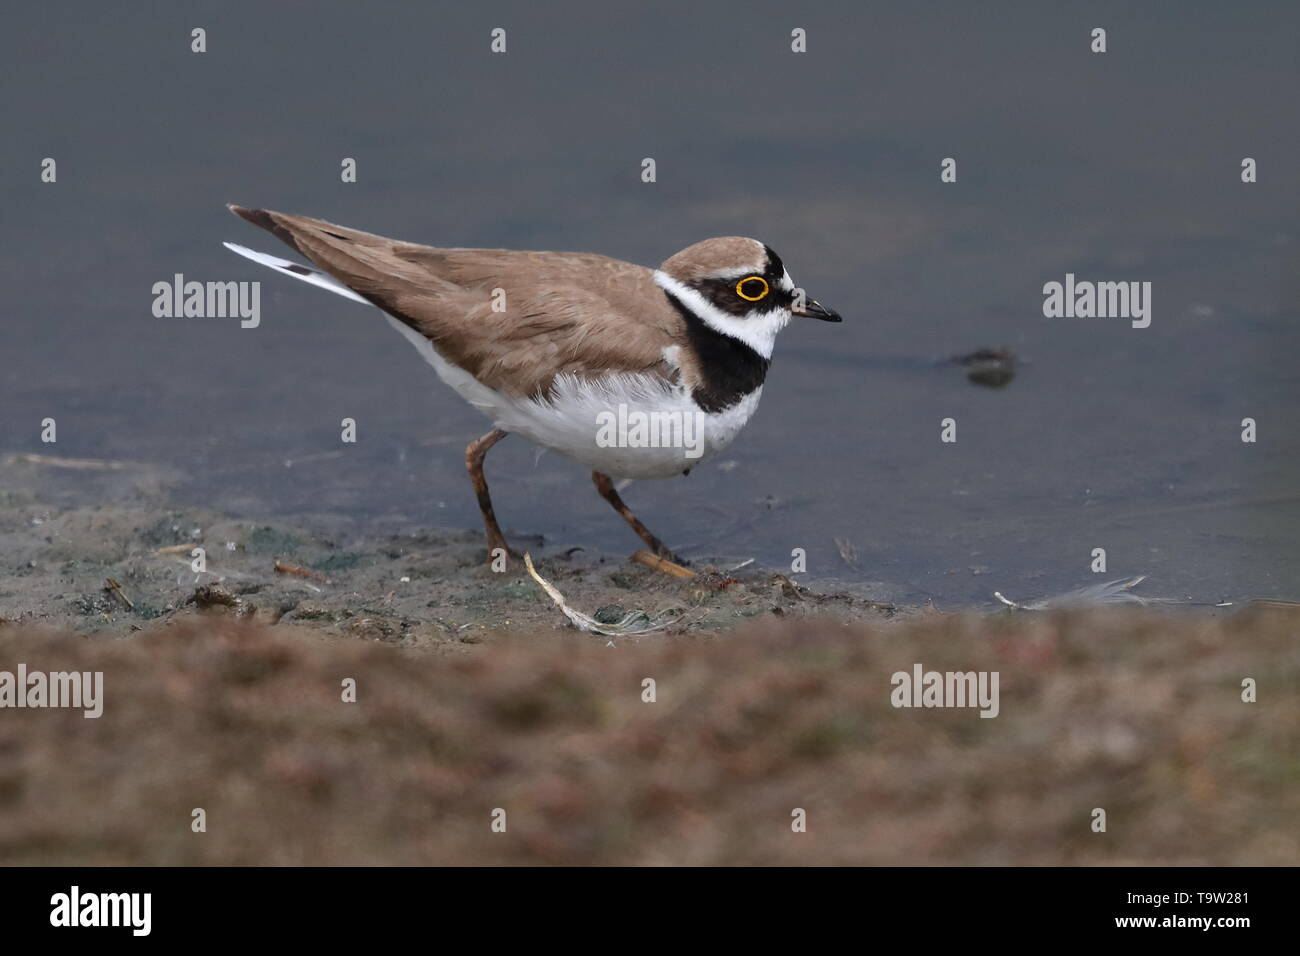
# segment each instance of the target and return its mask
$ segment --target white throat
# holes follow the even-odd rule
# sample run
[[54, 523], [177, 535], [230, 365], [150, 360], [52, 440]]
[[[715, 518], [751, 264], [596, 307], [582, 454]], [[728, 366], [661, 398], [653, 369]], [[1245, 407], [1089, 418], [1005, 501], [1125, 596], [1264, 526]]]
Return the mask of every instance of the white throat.
[[657, 285], [674, 296], [711, 329], [744, 343], [765, 359], [771, 358], [777, 333], [789, 322], [791, 315], [787, 309], [777, 309], [747, 317], [733, 316], [719, 309], [701, 294], [657, 269], [653, 275]]

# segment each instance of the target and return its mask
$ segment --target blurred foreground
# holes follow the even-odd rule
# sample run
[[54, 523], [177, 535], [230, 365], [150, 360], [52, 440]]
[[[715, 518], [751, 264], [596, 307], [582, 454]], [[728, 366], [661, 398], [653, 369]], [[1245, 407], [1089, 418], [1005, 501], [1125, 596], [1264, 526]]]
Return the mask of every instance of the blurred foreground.
[[[0, 710], [0, 863], [24, 864], [1294, 864], [1300, 860], [1300, 649], [1293, 612], [1262, 609], [1219, 617], [1112, 609], [1049, 614], [925, 615], [878, 624], [771, 620], [708, 636], [655, 636], [614, 642], [557, 631], [490, 635], [480, 642], [401, 647], [322, 633], [287, 623], [269, 627], [213, 611], [126, 640], [0, 626], [0, 669], [103, 671], [104, 716], [85, 720], [79, 710]], [[926, 669], [1000, 671], [1000, 716], [982, 720], [975, 711], [892, 708], [890, 675], [920, 662]], [[1258, 703], [1241, 702], [1241, 680], [1258, 681]], [[807, 811], [807, 833], [791, 832], [792, 809]], [[341, 702], [343, 679], [356, 679], [356, 703]], [[1107, 812], [1107, 833], [1089, 829], [1096, 807]], [[193, 809], [206, 811], [207, 832], [191, 832]], [[506, 833], [490, 829], [495, 808], [506, 810]], [[642, 701], [644, 678], [655, 680], [657, 702]]]

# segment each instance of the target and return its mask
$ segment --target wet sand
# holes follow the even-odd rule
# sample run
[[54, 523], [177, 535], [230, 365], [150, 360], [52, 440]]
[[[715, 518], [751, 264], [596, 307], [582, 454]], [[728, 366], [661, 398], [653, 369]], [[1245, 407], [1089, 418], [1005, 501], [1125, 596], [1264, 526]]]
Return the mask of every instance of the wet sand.
[[[245, 520], [202, 509], [170, 509], [150, 470], [121, 470], [120, 486], [104, 486], [125, 503], [73, 506], [42, 503], [43, 482], [70, 467], [13, 457], [0, 465], [8, 490], [0, 494], [0, 620], [44, 625], [93, 634], [128, 634], [158, 629], [216, 604], [256, 619], [405, 644], [478, 641], [486, 631], [527, 631], [566, 625], [566, 618], [515, 558], [497, 572], [486, 565], [482, 532], [388, 528], [326, 516], [270, 522]], [[538, 572], [584, 613], [613, 622], [636, 610], [664, 623], [671, 631], [717, 630], [757, 616], [827, 617], [846, 622], [907, 613], [884, 584], [845, 585], [748, 565], [697, 563], [697, 578], [678, 579], [621, 557], [521, 539], [514, 546], [533, 553]], [[196, 570], [194, 549], [203, 549], [203, 571]]]
[[[45, 864], [1294, 864], [1300, 857], [1300, 802], [1295, 755], [1300, 749], [1300, 659], [1295, 608], [1143, 608], [977, 613], [891, 602], [890, 587], [804, 580], [755, 564], [678, 579], [624, 559], [535, 542], [538, 569], [574, 607], [607, 623], [639, 610], [665, 624], [652, 634], [610, 637], [576, 632], [517, 561], [498, 574], [484, 565], [481, 533], [374, 527], [326, 517], [267, 522], [165, 507], [165, 484], [149, 471], [93, 467], [105, 502], [87, 506], [64, 494], [59, 480], [81, 468], [15, 459], [0, 463], [0, 669], [102, 671], [103, 716], [90, 720], [71, 710], [0, 710], [0, 863]], [[894, 709], [891, 674], [924, 668], [1000, 673], [999, 716], [984, 720], [972, 709]], [[1242, 679], [1259, 681], [1259, 703], [1241, 701]], [[794, 809], [807, 811], [807, 832], [790, 831]], [[1090, 830], [1096, 807], [1108, 812], [1106, 833]], [[190, 830], [194, 808], [206, 811], [207, 832]], [[498, 807], [507, 813], [506, 834], [489, 829]], [[193, 548], [206, 550], [206, 571], [193, 570]], [[345, 680], [355, 680], [356, 702], [341, 699]], [[643, 700], [646, 678], [655, 681], [655, 701]]]

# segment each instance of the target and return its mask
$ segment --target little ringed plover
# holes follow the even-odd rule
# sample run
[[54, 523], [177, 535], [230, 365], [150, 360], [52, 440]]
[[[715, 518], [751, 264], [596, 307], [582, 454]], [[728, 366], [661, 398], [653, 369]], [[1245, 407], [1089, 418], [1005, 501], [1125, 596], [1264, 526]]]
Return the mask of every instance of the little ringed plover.
[[[675, 254], [655, 270], [595, 254], [435, 247], [395, 240], [310, 218], [230, 205], [233, 213], [275, 235], [312, 263], [309, 267], [227, 242], [230, 250], [285, 274], [381, 310], [446, 383], [493, 422], [494, 428], [466, 448], [466, 462], [485, 524], [489, 552], [509, 548], [495, 517], [482, 468], [486, 452], [510, 431], [590, 468], [597, 489], [656, 554], [678, 560], [634, 515], [615, 490], [613, 478], [661, 478], [683, 473], [729, 444], [752, 415], [760, 398], [776, 335], [794, 314], [839, 323], [841, 316], [801, 293], [773, 249], [750, 238], [728, 237], [703, 240]], [[674, 441], [646, 440], [648, 422], [651, 436], [674, 436]]]

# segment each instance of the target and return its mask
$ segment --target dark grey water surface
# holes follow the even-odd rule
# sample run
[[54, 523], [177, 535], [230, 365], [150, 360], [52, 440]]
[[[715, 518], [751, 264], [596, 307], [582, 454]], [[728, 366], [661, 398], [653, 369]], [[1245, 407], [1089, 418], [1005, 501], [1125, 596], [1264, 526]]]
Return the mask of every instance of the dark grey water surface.
[[[707, 235], [750, 234], [777, 248], [800, 284], [845, 315], [844, 325], [796, 324], [783, 333], [759, 413], [729, 452], [683, 479], [635, 484], [625, 495], [657, 532], [689, 553], [749, 556], [777, 566], [802, 546], [815, 573], [898, 584], [911, 596], [955, 604], [985, 601], [994, 588], [1022, 597], [1092, 582], [1090, 550], [1106, 547], [1112, 574], [1149, 573], [1148, 593], [1215, 598], [1300, 597], [1298, 383], [1296, 120], [1298, 7], [1285, 3], [955, 4], [391, 4], [6, 4], [1, 32], [4, 311], [0, 326], [0, 451], [127, 459], [175, 468], [172, 500], [258, 516], [333, 511], [368, 521], [471, 528], [479, 523], [461, 452], [486, 427], [376, 314], [233, 257], [222, 239], [280, 253], [276, 241], [228, 215], [226, 201], [293, 211], [428, 244], [592, 250], [651, 265]], [[623, 554], [636, 543], [574, 464], [509, 439], [487, 461], [499, 514], [509, 530]], [[262, 327], [243, 331], [234, 320], [153, 318], [151, 285], [179, 272], [192, 279], [262, 281]], [[1085, 279], [1153, 282], [1153, 323], [1140, 331], [1123, 320], [1044, 318], [1041, 287], [1070, 271]], [[1012, 348], [1025, 363], [1006, 389], [978, 388], [940, 358], [997, 345]], [[339, 455], [341, 418], [356, 418], [361, 440]], [[104, 494], [100, 477], [86, 474], [75, 491], [88, 504]], [[1108, 29], [1109, 53], [1089, 53], [1091, 27]], [[489, 31], [507, 28], [508, 54], [489, 54]], [[58, 420], [58, 446], [39, 442], [39, 421]], [[339, 182], [343, 156], [358, 159], [359, 183]], [[44, 156], [58, 159], [58, 184], [38, 181]], [[958, 419], [958, 443], [940, 443], [940, 419]], [[940, 183], [939, 162], [958, 158], [958, 183]], [[790, 30], [808, 30], [809, 53], [790, 53]], [[209, 52], [190, 53], [192, 27], [206, 27]], [[1259, 161], [1259, 182], [1239, 181], [1243, 156]], [[1240, 441], [1242, 418], [1258, 420], [1259, 442]], [[658, 182], [640, 182], [640, 161], [656, 158]], [[857, 548], [858, 566], [841, 561], [836, 537]]]

